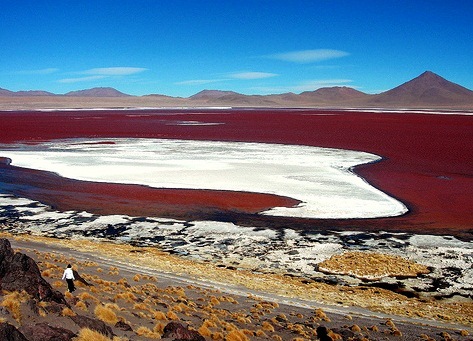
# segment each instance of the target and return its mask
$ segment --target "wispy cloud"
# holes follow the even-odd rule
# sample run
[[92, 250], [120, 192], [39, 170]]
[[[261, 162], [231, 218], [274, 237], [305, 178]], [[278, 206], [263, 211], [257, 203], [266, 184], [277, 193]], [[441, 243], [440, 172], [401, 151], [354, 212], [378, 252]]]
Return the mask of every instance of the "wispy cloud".
[[323, 87], [348, 86], [355, 88], [357, 86], [348, 85], [353, 81], [349, 79], [325, 79], [323, 80], [310, 80], [306, 81], [290, 86], [261, 87], [254, 87], [253, 89], [260, 92], [265, 94], [276, 93], [280, 93], [291, 92], [298, 93], [306, 91], [311, 91], [316, 90]]
[[82, 71], [75, 72], [69, 73], [75, 75], [85, 75], [80, 77], [66, 78], [58, 80], [59, 83], [71, 83], [91, 81], [98, 80], [106, 78], [126, 76], [135, 74], [143, 72], [149, 69], [144, 68], [132, 67], [108, 67], [106, 68], [94, 68]]
[[80, 73], [87, 74], [95, 75], [112, 76], [118, 76], [129, 75], [139, 73], [147, 70], [149, 70], [145, 68], [131, 67], [108, 67], [106, 68], [96, 68], [90, 69], [82, 72]]
[[279, 75], [274, 73], [260, 72], [237, 72], [239, 73], [235, 73], [229, 74], [230, 77], [236, 79], [244, 79], [248, 80], [255, 79], [261, 79], [274, 77]]
[[101, 79], [106, 78], [106, 76], [96, 75], [92, 76], [91, 76], [72, 78], [67, 78], [58, 80], [59, 83], [74, 83], [79, 82], [92, 81]]
[[349, 53], [344, 51], [331, 49], [315, 49], [311, 50], [304, 50], [294, 51], [282, 53], [278, 53], [265, 56], [265, 57], [289, 62], [300, 63], [311, 63], [323, 61], [342, 57], [350, 55]]
[[56, 72], [60, 70], [57, 68], [43, 68], [45, 69], [27, 70], [23, 70], [15, 72], [16, 74], [25, 75], [42, 75], [51, 74]]

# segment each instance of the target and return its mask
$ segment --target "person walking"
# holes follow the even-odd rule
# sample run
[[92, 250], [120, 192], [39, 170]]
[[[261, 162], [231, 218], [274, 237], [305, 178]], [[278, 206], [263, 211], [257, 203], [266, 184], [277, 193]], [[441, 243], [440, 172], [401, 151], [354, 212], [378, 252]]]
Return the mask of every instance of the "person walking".
[[69, 264], [65, 270], [63, 275], [62, 277], [63, 281], [65, 279], [68, 285], [68, 289], [71, 294], [74, 290], [75, 291], [74, 281], [75, 279], [71, 264]]

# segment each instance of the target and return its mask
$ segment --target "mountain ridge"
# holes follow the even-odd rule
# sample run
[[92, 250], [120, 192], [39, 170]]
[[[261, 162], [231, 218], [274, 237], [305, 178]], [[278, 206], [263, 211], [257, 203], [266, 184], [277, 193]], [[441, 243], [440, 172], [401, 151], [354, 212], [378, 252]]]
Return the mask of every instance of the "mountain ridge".
[[390, 107], [415, 108], [446, 107], [473, 107], [473, 91], [450, 81], [430, 71], [426, 71], [418, 76], [396, 87], [378, 94], [369, 94], [350, 87], [340, 86], [319, 88], [313, 91], [305, 91], [298, 94], [289, 92], [280, 94], [260, 95], [247, 95], [232, 91], [206, 89], [188, 97], [176, 97], [160, 94], [152, 94], [140, 96], [129, 95], [111, 87], [99, 87], [88, 89], [72, 91], [62, 95], [40, 90], [19, 91], [15, 92], [0, 87], [0, 97], [69, 97], [106, 98], [113, 98], [124, 97], [135, 99], [154, 99], [161, 105], [219, 106], [285, 106], [316, 106], [339, 107]]

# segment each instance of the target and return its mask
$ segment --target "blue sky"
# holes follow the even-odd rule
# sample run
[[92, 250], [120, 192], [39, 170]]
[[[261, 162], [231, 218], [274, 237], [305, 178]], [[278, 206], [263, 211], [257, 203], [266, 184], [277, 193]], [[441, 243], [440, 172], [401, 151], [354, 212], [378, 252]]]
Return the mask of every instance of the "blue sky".
[[186, 97], [204, 89], [230, 90], [246, 94], [295, 93], [327, 86], [349, 86], [368, 93], [377, 93], [392, 88], [429, 70], [473, 90], [473, 27], [472, 23], [473, 1], [465, 0], [356, 1], [316, 0], [309, 1], [245, 0], [183, 1], [134, 0], [108, 1], [93, 0], [21, 1], [0, 0], [0, 87], [15, 91], [40, 89], [60, 93], [87, 88], [109, 86], [129, 94], [140, 95], [154, 93]]

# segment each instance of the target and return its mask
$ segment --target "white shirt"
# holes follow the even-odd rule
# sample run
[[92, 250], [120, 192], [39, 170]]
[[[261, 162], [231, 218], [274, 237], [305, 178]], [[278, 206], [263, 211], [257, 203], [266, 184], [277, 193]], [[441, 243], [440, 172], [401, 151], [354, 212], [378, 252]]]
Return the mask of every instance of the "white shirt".
[[72, 268], [66, 268], [63, 275], [62, 279], [71, 279], [75, 280], [73, 273], [73, 272]]

